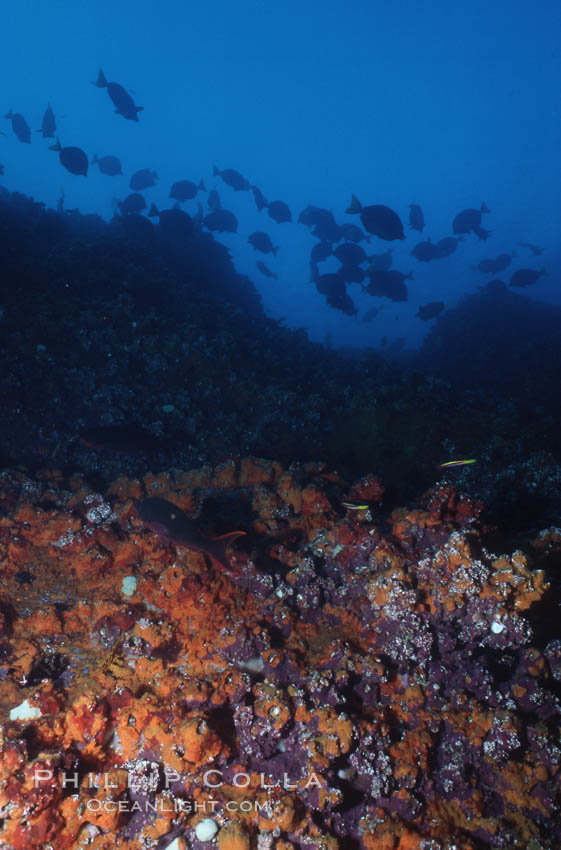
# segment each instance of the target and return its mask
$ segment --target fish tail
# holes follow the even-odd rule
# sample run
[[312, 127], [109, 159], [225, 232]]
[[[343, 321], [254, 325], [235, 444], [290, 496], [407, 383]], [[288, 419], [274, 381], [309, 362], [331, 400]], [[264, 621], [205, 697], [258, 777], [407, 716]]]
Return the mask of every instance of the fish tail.
[[357, 214], [361, 212], [362, 206], [356, 195], [352, 194], [351, 203], [349, 207], [346, 211], [347, 214]]
[[59, 138], [57, 136], [56, 144], [51, 146], [49, 146], [49, 150], [59, 151], [61, 150], [61, 146]]
[[209, 546], [207, 550], [208, 554], [223, 567], [231, 572], [232, 568], [227, 552], [231, 543], [238, 538], [246, 535], [246, 532], [240, 531], [235, 531], [215, 538]]

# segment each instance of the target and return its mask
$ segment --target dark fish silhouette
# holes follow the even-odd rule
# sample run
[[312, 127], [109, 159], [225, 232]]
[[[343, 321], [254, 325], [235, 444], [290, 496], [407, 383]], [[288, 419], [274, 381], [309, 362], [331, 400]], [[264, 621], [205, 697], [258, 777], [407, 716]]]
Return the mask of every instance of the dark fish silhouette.
[[41, 130], [37, 131], [42, 133], [43, 138], [55, 137], [56, 127], [56, 121], [54, 113], [49, 103], [43, 116]]
[[454, 253], [457, 249], [459, 242], [463, 240], [461, 236], [457, 237], [445, 237], [439, 240], [436, 244], [436, 258], [442, 259], [447, 257]]
[[319, 293], [328, 296], [343, 296], [346, 292], [346, 287], [344, 277], [338, 272], [334, 273], [327, 273], [316, 277], [314, 282]]
[[310, 254], [310, 262], [314, 264], [326, 260], [332, 253], [332, 245], [328, 242], [323, 242], [321, 241], [316, 244], [313, 247]]
[[260, 213], [267, 205], [267, 201], [259, 189], [255, 186], [251, 186], [257, 208]]
[[298, 218], [298, 222], [308, 227], [312, 227], [324, 224], [327, 221], [334, 221], [333, 215], [329, 210], [312, 205], [308, 205], [300, 214]]
[[543, 249], [531, 243], [523, 242], [519, 242], [518, 244], [523, 247], [526, 247], [532, 254], [537, 256], [543, 254]]
[[59, 158], [62, 165], [71, 173], [77, 175], [86, 176], [88, 171], [88, 158], [84, 151], [80, 148], [74, 146], [62, 147], [58, 137], [56, 144], [49, 147], [49, 150], [53, 150], [59, 152]]
[[267, 211], [270, 217], [274, 219], [277, 223], [292, 222], [292, 215], [286, 203], [279, 201], [274, 201], [266, 205]]
[[184, 211], [178, 208], [174, 208], [160, 211], [152, 203], [148, 213], [148, 217], [159, 217], [160, 228], [163, 233], [171, 239], [176, 240], [188, 239], [193, 236], [194, 228], [193, 219]]
[[298, 218], [298, 223], [302, 224], [308, 227], [313, 227], [317, 222], [317, 214], [323, 211], [321, 209], [312, 205], [308, 205], [300, 214]]
[[333, 295], [329, 294], [326, 299], [329, 306], [342, 312], [346, 315], [353, 317], [357, 315], [358, 311], [351, 297], [346, 293]]
[[216, 189], [212, 189], [209, 193], [207, 201], [207, 205], [210, 211], [215, 211], [221, 208], [221, 204], [219, 194]]
[[236, 171], [232, 169], [226, 169], [221, 171], [215, 166], [213, 166], [213, 176], [220, 176], [224, 182], [236, 191], [246, 191], [250, 189], [250, 184], [248, 180]]
[[271, 239], [265, 232], [255, 232], [250, 234], [247, 241], [253, 246], [255, 250], [258, 250], [263, 253], [271, 253], [276, 256], [280, 246], [273, 246]]
[[548, 274], [546, 269], [542, 268], [541, 270], [521, 269], [517, 270], [511, 277], [510, 286], [515, 287], [523, 287], [535, 284], [540, 276]]
[[218, 209], [208, 214], [203, 220], [204, 223], [208, 230], [220, 232], [230, 232], [237, 233], [238, 225], [237, 219], [233, 213], [224, 209]]
[[511, 264], [513, 256], [517, 254], [509, 254], [503, 253], [492, 259], [490, 258], [481, 260], [477, 266], [472, 265], [469, 267], [473, 270], [477, 270], [483, 273], [496, 274], [506, 269]]
[[360, 214], [361, 220], [364, 227], [368, 232], [384, 240], [389, 241], [400, 239], [405, 239], [402, 222], [398, 214], [390, 208], [384, 205], [371, 205], [363, 207], [356, 196], [352, 195], [351, 204], [347, 210], [347, 214]]
[[27, 122], [23, 116], [10, 110], [5, 116], [5, 118], [11, 120], [12, 126], [12, 130], [21, 143], [31, 143], [31, 131]]
[[118, 157], [109, 155], [98, 158], [96, 154], [92, 159], [91, 164], [97, 164], [101, 173], [103, 173], [109, 176], [113, 176], [122, 175], [122, 165], [120, 160]]
[[246, 532], [236, 531], [213, 539], [202, 534], [197, 524], [192, 520], [176, 505], [168, 500], [156, 497], [152, 497], [137, 502], [135, 508], [142, 522], [150, 528], [162, 541], [203, 553], [229, 571], [233, 570], [226, 552], [232, 542], [241, 536], [245, 536]]
[[97, 81], [94, 85], [101, 88], [107, 88], [108, 94], [114, 105], [116, 114], [120, 114], [125, 118], [129, 120], [133, 120], [138, 122], [138, 112], [142, 111], [144, 107], [136, 106], [132, 98], [121, 84], [113, 82], [108, 82], [102, 70], [99, 69]]
[[408, 290], [404, 280], [413, 278], [412, 272], [405, 274], [397, 270], [389, 269], [391, 270], [376, 270], [369, 273], [370, 283], [365, 287], [365, 291], [372, 295], [386, 297], [393, 301], [408, 301]]
[[339, 270], [339, 272], [347, 283], [362, 283], [367, 273], [358, 265], [354, 264], [342, 264]]
[[198, 185], [189, 180], [183, 180], [175, 182], [172, 186], [170, 192], [169, 197], [179, 201], [183, 203], [186, 200], [190, 200], [195, 198], [199, 190], [206, 191], [205, 185], [202, 179], [201, 179]]
[[270, 270], [266, 264], [260, 260], [256, 262], [257, 268], [261, 271], [263, 275], [274, 279], [278, 279], [278, 275]]
[[421, 207], [417, 204], [413, 204], [409, 206], [410, 211], [409, 218], [409, 224], [411, 228], [422, 232], [424, 225], [424, 216]]
[[149, 168], [144, 168], [136, 171], [131, 175], [129, 186], [133, 191], [138, 192], [156, 185], [158, 179], [158, 175], [156, 171]]
[[427, 240], [417, 244], [410, 254], [416, 257], [420, 261], [427, 262], [431, 261], [439, 256], [437, 246], [428, 239]]
[[445, 306], [444, 301], [435, 301], [423, 306], [419, 306], [419, 308], [416, 317], [426, 321], [436, 317], [444, 310]]
[[483, 201], [479, 210], [472, 209], [468, 208], [461, 211], [456, 215], [453, 221], [453, 229], [454, 233], [459, 234], [474, 232], [481, 238], [486, 238], [487, 231], [483, 230], [481, 226], [482, 215], [491, 212]]
[[369, 255], [367, 258], [369, 262], [369, 271], [386, 270], [390, 269], [393, 261], [392, 252], [393, 249], [389, 249], [385, 253]]
[[321, 241], [332, 243], [338, 242], [343, 236], [341, 227], [337, 224], [331, 211], [311, 205], [308, 205], [301, 213], [298, 219], [298, 222], [312, 228], [313, 234]]
[[367, 259], [366, 254], [360, 245], [353, 242], [344, 242], [339, 244], [333, 252], [334, 256], [344, 265], [358, 265]]
[[341, 238], [347, 241], [358, 243], [364, 240], [370, 242], [370, 237], [361, 230], [363, 229], [352, 223], [345, 223], [340, 226], [340, 230]]
[[124, 215], [135, 213], [137, 214], [143, 211], [147, 205], [146, 201], [142, 194], [136, 192], [130, 194], [117, 204], [121, 213]]

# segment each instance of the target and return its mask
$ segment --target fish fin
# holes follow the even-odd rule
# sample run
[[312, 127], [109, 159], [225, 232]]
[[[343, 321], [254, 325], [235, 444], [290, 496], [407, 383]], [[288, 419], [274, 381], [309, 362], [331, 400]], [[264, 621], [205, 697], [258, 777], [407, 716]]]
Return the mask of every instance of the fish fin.
[[485, 202], [482, 202], [480, 209], [480, 212], [483, 213], [490, 213], [490, 211]]
[[361, 212], [362, 206], [356, 195], [352, 194], [351, 203], [349, 207], [346, 211], [347, 214], [356, 214]]
[[219, 541], [227, 545], [232, 542], [236, 539], [243, 536], [247, 536], [247, 532], [241, 531], [236, 531], [228, 533], [212, 538], [216, 541]]
[[101, 68], [99, 68], [98, 75], [96, 82], [93, 84], [97, 87], [106, 87], [107, 85], [107, 81], [103, 72]]
[[240, 531], [225, 534], [213, 539], [205, 550], [210, 557], [226, 569], [232, 572], [232, 566], [227, 554], [227, 550], [230, 544], [236, 539], [246, 535], [246, 532]]
[[55, 144], [56, 145], [49, 146], [49, 150], [59, 151], [62, 149], [61, 146], [59, 138], [57, 136], [57, 140]]

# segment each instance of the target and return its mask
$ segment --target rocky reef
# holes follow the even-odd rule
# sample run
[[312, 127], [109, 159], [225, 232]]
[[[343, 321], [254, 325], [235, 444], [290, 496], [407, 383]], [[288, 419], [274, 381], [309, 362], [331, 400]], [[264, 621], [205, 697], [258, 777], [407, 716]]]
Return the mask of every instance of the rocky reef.
[[[264, 315], [256, 286], [236, 272], [228, 250], [209, 234], [197, 231], [189, 242], [177, 244], [155, 230], [150, 240], [130, 230], [130, 216], [110, 222], [74, 211], [54, 212], [23, 196], [0, 189], [0, 252], [3, 261], [0, 285], [0, 466], [10, 468], [22, 465], [32, 473], [46, 466], [82, 473], [101, 490], [125, 470], [132, 477], [176, 467], [190, 469], [234, 454], [273, 457], [286, 466], [295, 461], [323, 460], [351, 479], [372, 468], [384, 479], [386, 504], [401, 506], [434, 484], [440, 462], [458, 457], [477, 457], [477, 465], [453, 472], [450, 479], [487, 505], [488, 519], [509, 535], [534, 533], [557, 520], [561, 511], [561, 452], [556, 364], [561, 356], [553, 313], [546, 324], [541, 317], [549, 309], [517, 296], [507, 297], [508, 321], [496, 320], [504, 314], [501, 298], [483, 294], [465, 300], [439, 317], [421, 354], [392, 364], [389, 350], [335, 351], [309, 340], [304, 330], [291, 329]], [[145, 428], [146, 438], [108, 451], [92, 449], [79, 438], [89, 429], [125, 425]], [[505, 381], [510, 366], [514, 383]], [[522, 324], [535, 316], [522, 334]], [[525, 341], [518, 353], [515, 340]]]
[[[0, 845], [7, 850], [73, 849], [273, 850], [437, 850], [521, 847], [544, 850], [561, 847], [560, 787], [561, 641], [536, 642], [531, 618], [548, 593], [548, 572], [560, 566], [561, 528], [545, 529], [524, 552], [494, 553], [486, 547], [479, 503], [441, 480], [413, 507], [381, 512], [382, 482], [370, 473], [351, 484], [321, 463], [282, 464], [251, 457], [233, 457], [218, 466], [116, 479], [102, 492], [94, 492], [83, 477], [49, 470], [33, 474], [14, 469], [0, 475]], [[167, 544], [141, 521], [134, 504], [145, 497], [166, 498], [196, 521], [206, 536], [246, 531], [230, 550], [230, 571], [200, 552]]]

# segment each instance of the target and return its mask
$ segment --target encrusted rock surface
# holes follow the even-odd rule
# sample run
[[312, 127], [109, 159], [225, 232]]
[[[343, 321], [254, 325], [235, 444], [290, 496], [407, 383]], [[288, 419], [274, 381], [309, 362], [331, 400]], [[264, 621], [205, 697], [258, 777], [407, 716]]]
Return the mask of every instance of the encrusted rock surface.
[[[19, 470], [0, 476], [0, 845], [7, 850], [171, 848], [373, 850], [520, 847], [548, 850], [561, 846], [560, 789], [560, 644], [553, 639], [542, 652], [535, 645], [527, 611], [548, 590], [545, 575], [521, 551], [495, 555], [484, 547], [477, 522], [482, 507], [443, 482], [427, 493], [420, 505], [382, 516], [377, 507], [383, 486], [372, 474], [350, 485], [320, 464], [282, 465], [254, 457], [189, 471], [116, 480], [105, 493], [93, 493], [82, 478], [48, 471], [31, 478]], [[239, 528], [249, 533], [232, 548], [230, 573], [196, 552], [166, 545], [140, 522], [133, 503], [146, 495], [167, 498], [200, 522], [206, 534], [221, 534]], [[561, 550], [560, 529], [549, 529], [535, 541], [536, 559]], [[341, 503], [350, 498], [370, 503], [369, 509], [347, 511]], [[218, 828], [210, 843], [204, 840], [206, 818]]]

